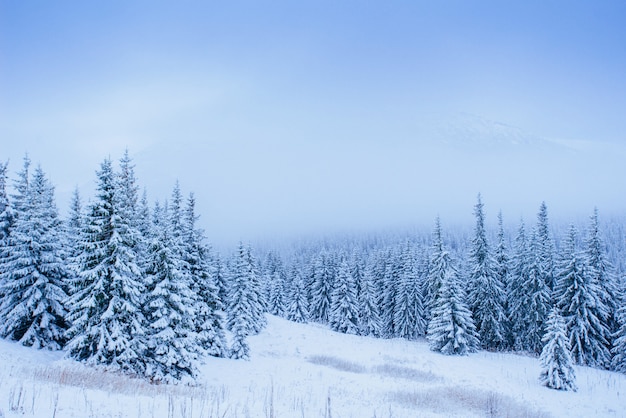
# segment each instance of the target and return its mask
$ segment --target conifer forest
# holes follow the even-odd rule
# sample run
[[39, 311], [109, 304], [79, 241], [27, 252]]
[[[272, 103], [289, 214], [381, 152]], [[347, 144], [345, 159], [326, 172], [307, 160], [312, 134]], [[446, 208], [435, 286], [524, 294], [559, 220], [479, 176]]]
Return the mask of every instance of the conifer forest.
[[547, 204], [539, 202], [536, 218], [504, 223], [505, 214], [497, 213], [497, 227], [491, 230], [480, 194], [473, 206], [474, 224], [464, 229], [446, 229], [445, 219], [436, 218], [428, 233], [414, 232], [329, 238], [276, 246], [241, 244], [229, 254], [217, 254], [198, 222], [202, 208], [197, 208], [193, 193], [185, 195], [176, 183], [167, 199], [151, 202], [136, 178], [134, 163], [127, 152], [117, 161], [105, 158], [96, 170], [94, 194], [86, 198], [75, 191], [67, 214], [57, 210], [54, 185], [40, 166], [34, 166], [27, 156], [15, 174], [6, 162], [0, 165], [0, 336], [37, 349], [64, 350], [68, 358], [156, 382], [172, 383], [196, 376], [198, 363], [208, 356], [246, 360], [254, 355], [246, 340], [264, 329], [267, 313], [300, 323], [317, 322], [337, 332], [381, 338], [426, 339], [431, 350], [447, 355], [465, 355], [479, 350], [516, 352], [541, 359], [541, 383], [556, 390], [576, 390], [574, 364], [626, 373], [626, 284], [624, 277], [626, 242], [623, 222], [601, 218], [600, 210], [591, 208], [585, 224], [551, 224]]

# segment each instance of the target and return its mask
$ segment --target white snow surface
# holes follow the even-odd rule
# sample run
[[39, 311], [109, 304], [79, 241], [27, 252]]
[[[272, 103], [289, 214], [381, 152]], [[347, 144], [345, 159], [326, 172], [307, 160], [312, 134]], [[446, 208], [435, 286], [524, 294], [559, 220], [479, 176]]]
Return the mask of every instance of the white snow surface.
[[426, 341], [386, 340], [335, 333], [323, 325], [294, 323], [268, 315], [268, 326], [258, 335], [249, 338], [251, 357], [250, 361], [210, 358], [202, 365], [196, 384], [151, 385], [143, 381], [87, 367], [74, 361], [63, 359], [64, 354], [27, 348], [16, 343], [0, 340], [0, 417], [189, 417], [485, 417], [626, 417], [626, 375], [583, 367], [576, 367], [578, 392], [565, 392], [548, 389], [539, 383], [540, 366], [537, 358], [505, 353], [480, 352], [460, 357], [442, 355], [429, 351]]

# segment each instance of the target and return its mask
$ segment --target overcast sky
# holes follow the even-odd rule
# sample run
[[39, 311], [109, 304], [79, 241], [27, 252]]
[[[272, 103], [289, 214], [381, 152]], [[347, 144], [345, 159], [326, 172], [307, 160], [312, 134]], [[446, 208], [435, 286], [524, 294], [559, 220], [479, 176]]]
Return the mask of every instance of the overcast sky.
[[195, 192], [208, 238], [217, 243], [355, 228], [370, 229], [431, 223], [439, 212], [443, 222], [470, 222], [476, 194], [482, 192], [488, 216], [493, 220], [499, 208], [512, 223], [524, 216], [532, 222], [540, 202], [545, 199], [553, 217], [586, 216], [596, 204], [603, 214], [624, 211], [626, 167], [626, 2], [620, 1], [331, 1], [0, 1], [0, 160], [9, 159], [12, 174], [19, 170], [25, 151], [42, 167], [57, 187], [58, 206], [65, 211], [71, 190], [78, 185], [86, 201], [93, 193], [96, 169], [105, 156], [118, 160], [127, 147], [151, 200], [167, 198], [177, 178], [184, 192]]

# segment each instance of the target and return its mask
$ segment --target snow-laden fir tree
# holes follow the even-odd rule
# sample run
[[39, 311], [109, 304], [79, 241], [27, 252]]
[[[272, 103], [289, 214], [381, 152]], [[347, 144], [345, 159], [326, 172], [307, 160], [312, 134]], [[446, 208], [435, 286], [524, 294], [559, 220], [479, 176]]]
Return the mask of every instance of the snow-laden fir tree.
[[332, 330], [344, 333], [353, 334], [358, 334], [358, 309], [356, 291], [356, 287], [347, 261], [344, 258], [340, 263], [338, 268], [331, 299], [330, 316], [329, 321]]
[[372, 271], [373, 267], [366, 267], [363, 271], [360, 288], [361, 292], [359, 296], [359, 335], [369, 335], [377, 337], [381, 336], [381, 321], [378, 302], [379, 296], [379, 291], [374, 279]]
[[525, 304], [526, 299], [524, 284], [528, 281], [530, 257], [528, 242], [526, 236], [525, 222], [521, 220], [515, 240], [513, 254], [508, 278], [506, 296], [507, 294], [507, 312], [509, 328], [508, 337], [508, 343], [510, 347], [517, 351], [523, 351], [529, 349], [523, 337], [527, 330], [526, 318], [527, 313]]
[[579, 252], [576, 247], [576, 238], [577, 232], [575, 226], [571, 224], [568, 236], [565, 242], [559, 268], [557, 272], [557, 285], [555, 289], [555, 299], [566, 326], [566, 334], [569, 340], [569, 345], [574, 363], [598, 367], [608, 367], [610, 363], [609, 341], [609, 332], [603, 319], [608, 317], [605, 306], [600, 298], [600, 290], [584, 260], [584, 255]]
[[196, 314], [196, 296], [192, 290], [193, 284], [188, 273], [189, 268], [181, 257], [182, 253], [180, 235], [173, 230], [182, 225], [182, 217], [177, 225], [179, 214], [170, 214], [168, 205], [163, 209], [159, 206], [155, 206], [155, 218], [160, 218], [154, 227], [150, 242], [146, 274], [147, 292], [144, 302], [144, 310], [147, 322], [145, 358], [146, 364], [145, 375], [155, 382], [174, 382], [188, 376], [193, 377], [197, 372], [196, 360], [202, 351], [199, 346], [194, 319]]
[[594, 212], [590, 219], [589, 225], [585, 242], [585, 262], [589, 270], [588, 272], [591, 277], [591, 281], [598, 289], [599, 302], [606, 311], [606, 317], [601, 318], [606, 325], [610, 333], [615, 333], [618, 327], [618, 323], [616, 319], [616, 313], [619, 308], [620, 288], [614, 266], [608, 261], [606, 253], [606, 248], [600, 233], [600, 229], [598, 217], [598, 210], [594, 207]]
[[401, 255], [402, 271], [396, 289], [394, 316], [393, 320], [397, 338], [415, 339], [424, 334], [426, 330], [426, 326], [424, 318], [422, 300], [419, 282], [419, 274], [416, 263], [417, 258], [414, 253], [411, 246], [408, 242]]
[[433, 307], [434, 309], [435, 300], [441, 288], [448, 271], [453, 268], [450, 264], [451, 259], [448, 252], [444, 250], [440, 220], [438, 216], [435, 221], [435, 226], [432, 235], [432, 240], [428, 270], [428, 273], [423, 284], [424, 303], [426, 314], [426, 318], [430, 320]]
[[311, 320], [317, 321], [323, 323], [328, 323], [331, 309], [331, 295], [333, 291], [335, 278], [334, 269], [329, 255], [326, 251], [322, 251], [316, 258], [314, 262], [314, 272], [309, 292], [311, 297], [310, 301], [309, 310]]
[[304, 281], [297, 266], [294, 265], [291, 272], [291, 279], [289, 287], [289, 293], [286, 316], [289, 320], [300, 323], [307, 323], [309, 315], [308, 310], [308, 303], [306, 295], [306, 291]]
[[481, 344], [486, 349], [498, 349], [503, 346], [505, 339], [505, 325], [506, 316], [504, 308], [505, 302], [504, 284], [500, 282], [498, 274], [496, 262], [490, 250], [485, 231], [483, 204], [479, 193], [477, 203], [474, 208], [474, 213], [476, 220], [468, 261], [470, 274], [469, 281], [469, 291], [468, 298]]
[[233, 333], [233, 340], [230, 352], [231, 357], [237, 359], [248, 359], [250, 354], [247, 337], [253, 333], [255, 328], [254, 322], [255, 320], [254, 305], [259, 303], [256, 297], [252, 286], [251, 269], [249, 265], [248, 249], [240, 242], [237, 252], [232, 262], [229, 280], [229, 290], [227, 312], [227, 328]]
[[248, 273], [250, 281], [250, 285], [252, 292], [253, 302], [251, 306], [251, 312], [252, 316], [251, 329], [251, 334], [257, 334], [267, 325], [267, 321], [265, 314], [267, 311], [267, 303], [265, 299], [265, 294], [259, 271], [259, 267], [256, 259], [252, 253], [252, 248], [248, 245], [245, 252], [247, 260]]
[[101, 364], [133, 373], [144, 373], [144, 319], [141, 308], [142, 296], [145, 289], [134, 249], [136, 245], [137, 233], [129, 219], [126, 210], [128, 203], [124, 194], [117, 192], [119, 186], [110, 159], [105, 159], [97, 173], [98, 180], [97, 195], [86, 216], [80, 238], [77, 257], [73, 260], [76, 276], [72, 281], [73, 294], [69, 298], [69, 312], [68, 317], [72, 324], [68, 332], [70, 339], [67, 348], [69, 357], [92, 364]]
[[6, 187], [8, 175], [7, 171], [8, 167], [8, 162], [4, 163], [0, 163], [0, 245], [2, 245], [2, 241], [8, 237], [12, 221], [11, 209]]
[[509, 320], [509, 302], [508, 293], [510, 281], [509, 275], [510, 273], [510, 265], [508, 252], [505, 237], [502, 212], [500, 211], [498, 215], [498, 224], [497, 245], [495, 251], [495, 263], [496, 274], [498, 281], [502, 286], [505, 298], [503, 304], [505, 316], [504, 325], [505, 334], [504, 345], [505, 348], [511, 348], [512, 344], [511, 332], [510, 328], [511, 324]]
[[616, 315], [616, 319], [618, 326], [618, 330], [614, 335], [612, 351], [613, 356], [612, 359], [611, 368], [617, 372], [626, 373], [626, 304], [622, 304], [618, 310]]
[[566, 334], [566, 328], [564, 320], [559, 314], [557, 308], [553, 308], [550, 313], [546, 325], [546, 332], [542, 339], [545, 344], [541, 352], [540, 359], [541, 368], [540, 381], [547, 387], [558, 390], [571, 391], [576, 391], [576, 377], [574, 367], [574, 363], [570, 355], [569, 344]]
[[0, 335], [20, 342], [24, 345], [38, 348], [61, 349], [65, 342], [64, 334], [67, 326], [65, 319], [66, 313], [65, 307], [67, 270], [63, 259], [61, 229], [61, 224], [54, 199], [54, 189], [39, 166], [29, 180], [29, 162], [27, 158], [17, 183], [26, 186], [17, 188], [19, 196], [20, 205], [15, 211], [16, 217], [9, 236], [0, 242], [0, 294], [4, 296], [0, 300]]
[[[431, 350], [440, 352], [449, 355], [464, 355], [475, 351], [479, 347], [479, 342], [471, 312], [465, 300], [466, 295], [461, 283], [459, 274], [454, 265], [449, 254], [443, 247], [443, 243], [437, 244], [433, 247], [431, 275], [433, 274], [432, 280], [438, 282], [438, 286], [433, 288], [433, 292], [431, 316], [427, 331], [427, 338]], [[435, 230], [440, 230], [439, 218], [437, 219]]]
[[[554, 246], [549, 229], [547, 206], [545, 202], [542, 202], [537, 216], [537, 223], [534, 242], [535, 241], [534, 253], [537, 260], [537, 271], [540, 280], [544, 281], [551, 292], [556, 285], [556, 279], [554, 273], [555, 264], [554, 263]], [[546, 312], [545, 318], [547, 318], [548, 312]]]
[[273, 252], [269, 252], [266, 259], [265, 273], [268, 298], [268, 312], [274, 315], [284, 317], [286, 313], [286, 306], [288, 303], [286, 296], [287, 292], [286, 285], [286, 280], [284, 268], [281, 260], [278, 255]]
[[196, 214], [194, 194], [190, 194], [184, 212], [183, 220], [185, 251], [184, 252], [185, 260], [189, 269], [192, 290], [195, 296], [195, 313], [194, 317], [195, 331], [198, 338], [198, 344], [205, 354], [222, 358], [226, 353], [226, 349], [222, 315], [220, 313], [223, 309], [222, 303], [218, 297], [219, 290], [215, 278], [215, 269], [211, 262], [210, 248], [204, 244], [204, 232], [195, 225], [199, 218]]
[[399, 336], [397, 325], [395, 322], [395, 310], [397, 306], [396, 301], [398, 297], [398, 292], [403, 270], [401, 254], [395, 249], [389, 251], [389, 254], [384, 271], [382, 292], [381, 305], [381, 317], [383, 324], [383, 335], [387, 338], [393, 338]]

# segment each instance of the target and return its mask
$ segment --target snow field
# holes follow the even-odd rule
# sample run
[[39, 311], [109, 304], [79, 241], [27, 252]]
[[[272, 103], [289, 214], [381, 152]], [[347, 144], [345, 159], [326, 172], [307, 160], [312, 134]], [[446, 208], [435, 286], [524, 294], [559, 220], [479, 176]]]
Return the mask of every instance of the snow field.
[[318, 324], [298, 324], [268, 315], [268, 326], [258, 335], [249, 338], [251, 361], [210, 358], [201, 366], [197, 384], [151, 385], [144, 381], [94, 369], [63, 358], [63, 353], [34, 350], [0, 339], [0, 417], [93, 418], [116, 417], [158, 418], [261, 417], [487, 417], [626, 417], [626, 375], [584, 367], [576, 367], [578, 392], [564, 392], [548, 389], [539, 383], [540, 364], [537, 358], [505, 353], [480, 352], [466, 356], [447, 356], [431, 352], [426, 341], [386, 340], [335, 333]]

